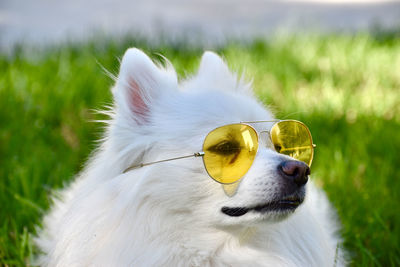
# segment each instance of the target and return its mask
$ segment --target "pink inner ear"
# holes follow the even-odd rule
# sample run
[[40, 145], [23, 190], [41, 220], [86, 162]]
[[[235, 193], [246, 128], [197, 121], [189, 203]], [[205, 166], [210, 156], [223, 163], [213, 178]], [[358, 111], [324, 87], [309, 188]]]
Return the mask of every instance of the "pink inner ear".
[[143, 93], [142, 95], [141, 93], [141, 89], [142, 90], [138, 84], [134, 79], [130, 78], [128, 81], [128, 83], [130, 90], [130, 94], [129, 98], [130, 102], [130, 107], [136, 116], [135, 117], [135, 121], [139, 123], [144, 122], [142, 121], [147, 121], [147, 115], [149, 112], [149, 108], [145, 102]]

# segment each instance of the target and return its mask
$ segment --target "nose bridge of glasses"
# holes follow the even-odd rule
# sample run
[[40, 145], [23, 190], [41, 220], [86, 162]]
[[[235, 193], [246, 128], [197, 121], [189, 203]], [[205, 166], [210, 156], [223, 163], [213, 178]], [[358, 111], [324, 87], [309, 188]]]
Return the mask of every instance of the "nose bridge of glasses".
[[271, 146], [272, 142], [270, 135], [270, 131], [266, 130], [261, 130], [263, 131], [259, 131], [258, 136], [259, 134], [259, 143], [265, 146]]

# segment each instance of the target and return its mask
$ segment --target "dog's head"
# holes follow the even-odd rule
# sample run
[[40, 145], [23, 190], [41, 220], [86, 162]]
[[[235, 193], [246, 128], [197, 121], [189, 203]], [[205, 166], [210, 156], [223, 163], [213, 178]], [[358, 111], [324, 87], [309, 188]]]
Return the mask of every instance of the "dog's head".
[[[176, 73], [168, 62], [164, 67], [157, 65], [142, 52], [136, 49], [129, 49], [123, 57], [119, 77], [113, 91], [115, 102], [115, 116], [110, 127], [110, 141], [121, 158], [122, 171], [132, 165], [136, 165], [189, 155], [202, 151], [203, 140], [210, 131], [220, 126], [244, 121], [271, 120], [273, 116], [253, 96], [251, 86], [231, 73], [221, 58], [209, 51], [203, 54], [197, 75], [178, 84]], [[123, 174], [132, 180], [132, 185], [138, 188], [135, 201], [143, 202], [140, 207], [176, 215], [181, 214], [194, 221], [215, 225], [231, 225], [246, 224], [264, 221], [279, 221], [291, 214], [304, 200], [309, 169], [307, 165], [290, 157], [277, 153], [271, 145], [265, 132], [272, 128], [272, 121], [253, 125], [259, 133], [259, 148], [253, 164], [245, 175], [237, 182], [232, 185], [222, 185], [211, 179], [205, 168], [201, 157], [190, 157], [172, 161], [162, 162], [130, 170]]]

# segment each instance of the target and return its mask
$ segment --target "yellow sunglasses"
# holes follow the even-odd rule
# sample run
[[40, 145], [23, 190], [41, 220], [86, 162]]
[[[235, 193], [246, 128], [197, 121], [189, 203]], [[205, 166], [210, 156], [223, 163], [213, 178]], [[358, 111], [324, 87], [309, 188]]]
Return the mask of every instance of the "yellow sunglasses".
[[313, 143], [311, 133], [305, 124], [299, 121], [293, 120], [274, 120], [272, 121], [251, 121], [225, 125], [217, 128], [208, 133], [203, 142], [203, 151], [190, 155], [134, 165], [126, 169], [124, 173], [134, 169], [158, 163], [192, 157], [202, 157], [205, 168], [209, 176], [216, 181], [222, 184], [231, 184], [236, 182], [245, 175], [253, 163], [257, 153], [259, 145], [259, 133], [249, 124], [271, 122], [275, 122], [270, 131], [261, 131], [268, 133], [271, 141], [274, 147], [277, 152], [291, 157], [297, 160], [302, 161], [311, 166], [315, 146]]

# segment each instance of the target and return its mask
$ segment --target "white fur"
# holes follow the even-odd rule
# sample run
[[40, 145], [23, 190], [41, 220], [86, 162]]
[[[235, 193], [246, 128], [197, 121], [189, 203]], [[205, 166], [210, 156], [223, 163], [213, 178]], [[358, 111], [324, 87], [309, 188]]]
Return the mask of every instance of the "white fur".
[[[221, 58], [210, 52], [204, 53], [197, 76], [178, 84], [174, 69], [168, 63], [166, 68], [155, 65], [144, 53], [136, 49], [129, 49], [124, 55], [119, 76], [113, 91], [115, 104], [103, 144], [94, 154], [85, 169], [77, 178], [73, 184], [58, 194], [51, 211], [44, 219], [44, 228], [36, 242], [43, 253], [38, 262], [45, 266], [333, 266], [344, 266], [342, 251], [337, 248], [340, 242], [335, 233], [338, 229], [333, 212], [323, 192], [316, 188], [311, 181], [307, 183], [306, 201], [292, 214], [250, 212], [240, 217], [231, 217], [221, 213], [221, 207], [254, 205], [272, 199], [280, 185], [275, 170], [283, 156], [275, 152], [262, 140], [255, 162], [240, 183], [235, 194], [230, 197], [225, 194], [223, 187], [208, 176], [201, 158], [190, 158], [156, 164], [123, 173], [126, 168], [133, 164], [193, 154], [202, 150], [202, 143], [207, 133], [218, 126], [243, 121], [273, 119], [272, 115], [253, 97], [250, 87], [230, 72]], [[271, 127], [270, 123], [254, 125], [259, 131]]]

